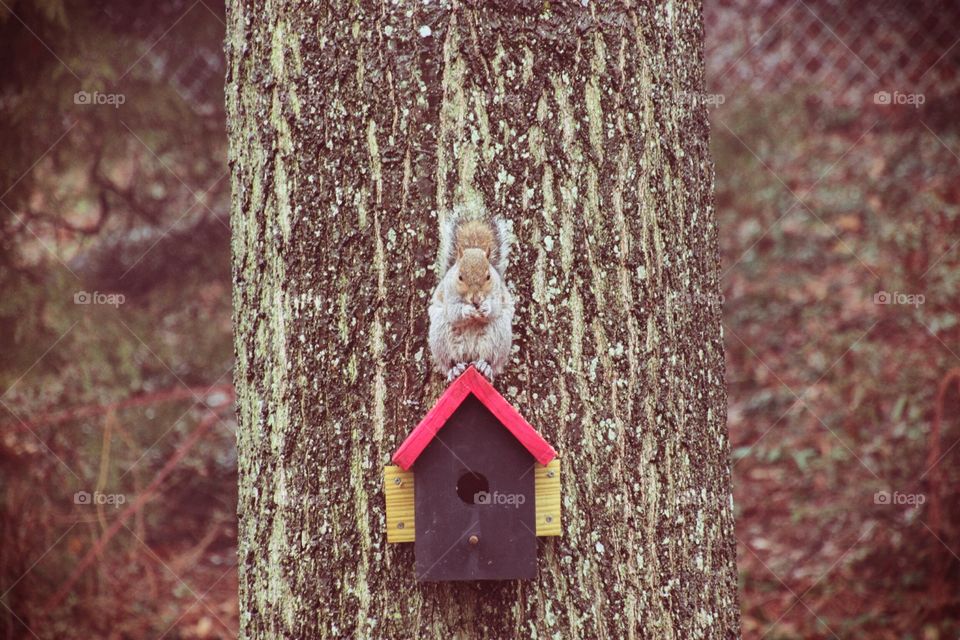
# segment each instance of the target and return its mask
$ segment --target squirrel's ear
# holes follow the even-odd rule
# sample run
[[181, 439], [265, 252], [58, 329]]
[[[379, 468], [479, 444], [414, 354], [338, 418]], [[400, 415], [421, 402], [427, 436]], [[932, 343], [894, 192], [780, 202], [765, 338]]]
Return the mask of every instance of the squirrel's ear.
[[458, 262], [463, 256], [464, 252], [463, 246], [458, 244], [456, 247], [456, 252]]

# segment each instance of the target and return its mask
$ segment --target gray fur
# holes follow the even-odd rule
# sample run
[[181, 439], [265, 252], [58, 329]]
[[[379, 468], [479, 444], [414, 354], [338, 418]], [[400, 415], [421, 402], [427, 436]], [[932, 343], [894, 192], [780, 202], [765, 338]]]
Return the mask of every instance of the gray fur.
[[[444, 267], [444, 272], [433, 294], [429, 310], [430, 326], [428, 340], [434, 365], [450, 382], [457, 377], [471, 364], [492, 382], [508, 362], [512, 343], [512, 320], [514, 312], [514, 301], [504, 277], [508, 259], [510, 228], [504, 220], [487, 215], [481, 207], [462, 207], [453, 211], [441, 229], [441, 263]], [[490, 259], [491, 294], [478, 308], [460, 298], [456, 285], [460, 273], [454, 250], [454, 239], [457, 226], [460, 222], [477, 218], [473, 216], [479, 216], [490, 224], [498, 241], [497, 253]]]
[[493, 229], [496, 244], [494, 254], [490, 258], [490, 262], [502, 277], [505, 275], [509, 259], [509, 251], [512, 239], [510, 227], [507, 221], [500, 217], [488, 213], [482, 203], [474, 201], [457, 204], [447, 215], [441, 227], [439, 253], [440, 274], [442, 278], [455, 264], [457, 258], [455, 248], [456, 228], [463, 222], [473, 220], [480, 220], [486, 222]]

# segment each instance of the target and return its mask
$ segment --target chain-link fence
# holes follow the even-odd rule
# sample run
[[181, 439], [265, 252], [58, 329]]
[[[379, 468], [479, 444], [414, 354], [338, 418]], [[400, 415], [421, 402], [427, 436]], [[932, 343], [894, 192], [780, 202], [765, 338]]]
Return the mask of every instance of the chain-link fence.
[[757, 92], [783, 92], [799, 85], [813, 90], [826, 102], [834, 104], [861, 104], [865, 101], [908, 100], [910, 95], [943, 96], [960, 91], [960, 2], [939, 0], [895, 0], [855, 2], [836, 0], [704, 0], [708, 86], [714, 91], [730, 94], [742, 89]]
[[[197, 112], [204, 115], [217, 115], [223, 111], [225, 62], [222, 46], [222, 34], [225, 27], [222, 3], [185, 0], [169, 0], [157, 4], [156, 11], [162, 15], [151, 21], [144, 21], [140, 15], [129, 16], [123, 11], [103, 11], [113, 23], [124, 25], [127, 31], [139, 37], [144, 48], [141, 57], [130, 69], [148, 67], [154, 79], [171, 87]], [[133, 24], [125, 25], [132, 18]]]
[[[826, 103], [857, 104], [873, 100], [876, 93], [885, 92], [895, 101], [897, 95], [942, 96], [960, 92], [960, 0], [889, 0], [857, 2], [846, 0], [704, 0], [708, 86], [714, 92], [730, 94], [743, 89], [758, 92], [782, 92], [798, 86], [814, 90]], [[158, 46], [150, 55], [152, 66], [171, 75], [178, 92], [194, 105], [205, 103], [210, 86], [222, 83], [223, 64], [221, 51], [170, 51]], [[196, 10], [198, 17], [209, 19], [203, 10]]]

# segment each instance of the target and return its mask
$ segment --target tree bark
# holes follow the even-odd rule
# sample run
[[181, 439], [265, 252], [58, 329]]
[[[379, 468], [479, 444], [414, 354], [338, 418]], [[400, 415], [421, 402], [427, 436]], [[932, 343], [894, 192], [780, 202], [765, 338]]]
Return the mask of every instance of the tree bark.
[[[701, 3], [489, 2], [332, 3], [228, 1], [227, 98], [231, 164], [236, 368], [239, 422], [239, 549], [241, 626], [244, 638], [450, 638], [738, 638], [739, 622], [722, 339], [713, 184], [705, 107], [692, 97], [704, 91]], [[512, 220], [517, 240], [508, 276], [518, 291], [514, 359], [496, 386], [559, 451], [564, 465], [563, 538], [540, 540], [539, 577], [525, 583], [415, 583], [412, 545], [385, 544], [382, 467], [445, 387], [426, 357], [427, 305], [435, 282], [438, 223], [450, 206], [469, 197]]]

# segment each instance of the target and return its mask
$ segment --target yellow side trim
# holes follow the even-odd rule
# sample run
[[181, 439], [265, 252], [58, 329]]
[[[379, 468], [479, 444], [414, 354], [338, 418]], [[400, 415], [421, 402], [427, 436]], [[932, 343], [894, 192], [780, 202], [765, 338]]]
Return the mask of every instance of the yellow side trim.
[[405, 471], [398, 466], [391, 465], [384, 468], [384, 488], [386, 507], [387, 543], [413, 542], [415, 538], [415, 528], [414, 475], [412, 471]]
[[536, 536], [558, 536], [562, 535], [561, 520], [561, 495], [560, 462], [559, 458], [555, 458], [545, 466], [537, 463], [535, 470], [535, 486]]

